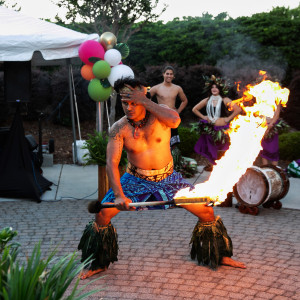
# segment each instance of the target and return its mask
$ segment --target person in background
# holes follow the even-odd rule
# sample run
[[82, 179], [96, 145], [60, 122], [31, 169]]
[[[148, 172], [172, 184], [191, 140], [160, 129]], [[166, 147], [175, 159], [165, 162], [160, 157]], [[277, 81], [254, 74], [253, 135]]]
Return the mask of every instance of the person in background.
[[[163, 104], [157, 104], [146, 97], [144, 87], [137, 79], [125, 78], [115, 82], [114, 88], [120, 95], [125, 116], [113, 124], [109, 133], [109, 139], [107, 149], [107, 172], [111, 188], [104, 198], [90, 203], [88, 211], [95, 214], [95, 219], [87, 225], [77, 248], [82, 251], [82, 261], [92, 258], [89, 270], [81, 275], [82, 280], [97, 273], [105, 271], [111, 263], [117, 261], [118, 249], [117, 232], [110, 220], [121, 211], [128, 211], [136, 209], [128, 205], [132, 202], [144, 202], [149, 201], [172, 200], [177, 191], [183, 188], [193, 188], [193, 186], [183, 179], [180, 173], [174, 172], [170, 144], [170, 129], [178, 126], [181, 121], [178, 112]], [[199, 264], [207, 265], [215, 269], [221, 264], [245, 269], [245, 264], [232, 259], [232, 242], [220, 217], [215, 217], [213, 208], [206, 203], [183, 205], [181, 206], [199, 218], [192, 234], [191, 245], [191, 259], [197, 259]], [[121, 178], [118, 167], [123, 149], [127, 152], [128, 164], [126, 172]], [[100, 203], [115, 203], [117, 207], [109, 208], [101, 208]]]
[[209, 96], [194, 106], [192, 110], [195, 115], [200, 118], [199, 127], [200, 138], [196, 143], [194, 147], [194, 151], [207, 159], [208, 163], [203, 170], [211, 171], [215, 162], [219, 157], [219, 152], [225, 152], [229, 147], [229, 139], [225, 132], [225, 130], [229, 128], [229, 123], [241, 112], [241, 108], [237, 105], [233, 104], [232, 100], [224, 95], [227, 90], [226, 84], [221, 78], [217, 78], [213, 75], [206, 82], [206, 87], [208, 90]]
[[278, 132], [283, 126], [283, 122], [279, 119], [280, 115], [281, 106], [280, 104], [275, 107], [277, 108], [276, 109], [273, 118], [266, 118], [268, 128], [267, 129], [265, 133], [264, 137], [261, 142], [262, 148], [263, 148], [260, 152], [260, 156], [262, 160], [262, 165], [273, 164], [271, 165], [278, 166], [279, 158], [279, 136]]
[[[179, 115], [188, 104], [188, 100], [182, 88], [178, 85], [173, 84], [172, 82], [175, 77], [175, 69], [171, 66], [166, 66], [163, 70], [163, 82], [159, 84], [152, 87], [149, 92], [150, 92], [151, 98], [156, 96], [158, 104], [165, 104], [170, 108], [176, 110]], [[173, 148], [180, 143], [180, 139], [177, 128], [171, 128], [171, 137], [170, 144], [171, 148]], [[177, 108], [175, 107], [177, 95], [181, 101], [181, 105]]]

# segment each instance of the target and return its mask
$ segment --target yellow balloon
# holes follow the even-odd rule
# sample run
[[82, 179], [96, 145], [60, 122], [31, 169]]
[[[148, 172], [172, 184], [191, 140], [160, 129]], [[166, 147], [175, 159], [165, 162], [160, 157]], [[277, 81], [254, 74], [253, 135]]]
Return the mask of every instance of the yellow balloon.
[[100, 37], [100, 43], [104, 48], [106, 50], [112, 49], [116, 44], [117, 43], [117, 39], [116, 37], [113, 33], [109, 32], [104, 32]]

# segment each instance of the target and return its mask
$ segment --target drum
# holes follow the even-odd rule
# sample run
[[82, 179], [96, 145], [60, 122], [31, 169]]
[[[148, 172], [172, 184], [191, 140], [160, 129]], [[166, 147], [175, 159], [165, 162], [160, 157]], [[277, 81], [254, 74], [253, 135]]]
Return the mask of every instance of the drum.
[[287, 176], [284, 171], [280, 168], [272, 165], [267, 165], [260, 168], [255, 166], [248, 168], [246, 172], [240, 179], [233, 189], [236, 199], [242, 204], [246, 206], [251, 207], [258, 206], [263, 204], [267, 206], [268, 204], [281, 199], [287, 195], [289, 188], [289, 180]]

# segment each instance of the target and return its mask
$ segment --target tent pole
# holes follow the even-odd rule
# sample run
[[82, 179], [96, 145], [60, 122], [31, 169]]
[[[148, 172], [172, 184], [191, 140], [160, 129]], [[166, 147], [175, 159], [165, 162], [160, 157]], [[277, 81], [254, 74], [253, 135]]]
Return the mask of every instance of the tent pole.
[[97, 132], [103, 132], [103, 102], [99, 102], [101, 101], [97, 102], [96, 103], [96, 128]]
[[72, 73], [71, 64], [71, 60], [69, 59], [67, 59], [69, 74], [69, 87], [70, 105], [71, 113], [72, 127], [74, 146], [73, 150], [74, 152], [74, 163], [77, 164], [78, 162], [77, 152], [76, 139], [75, 119], [74, 116], [74, 108], [72, 86], [72, 76], [71, 71]]

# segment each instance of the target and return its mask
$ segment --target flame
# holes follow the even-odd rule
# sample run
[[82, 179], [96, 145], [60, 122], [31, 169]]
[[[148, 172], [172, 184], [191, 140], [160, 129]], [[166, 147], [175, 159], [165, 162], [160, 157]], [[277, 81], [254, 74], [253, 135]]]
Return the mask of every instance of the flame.
[[266, 131], [267, 127], [266, 117], [273, 118], [277, 105], [286, 106], [289, 95], [289, 90], [285, 88], [281, 88], [278, 82], [274, 82], [264, 79], [259, 84], [247, 86], [242, 98], [232, 101], [243, 109], [244, 114], [236, 116], [230, 125], [228, 132], [230, 139], [230, 146], [221, 159], [217, 161], [215, 165], [208, 181], [195, 185], [195, 189], [191, 191], [187, 188], [178, 191], [174, 198], [191, 198], [208, 197], [218, 205], [225, 200], [228, 193], [232, 191], [234, 185], [238, 182], [240, 178], [253, 163], [257, 157], [261, 148], [261, 141]]
[[237, 92], [240, 92], [240, 87], [241, 81], [237, 81], [239, 82], [235, 82], [235, 84], [237, 87]]

